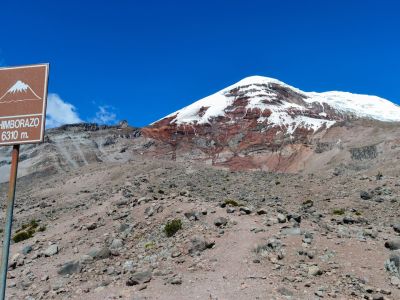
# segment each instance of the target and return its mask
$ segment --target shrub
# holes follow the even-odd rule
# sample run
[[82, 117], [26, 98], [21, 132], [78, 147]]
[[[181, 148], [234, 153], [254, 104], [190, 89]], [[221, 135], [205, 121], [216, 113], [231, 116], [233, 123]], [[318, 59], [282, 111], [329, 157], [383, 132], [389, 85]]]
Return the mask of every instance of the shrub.
[[164, 228], [164, 232], [166, 233], [167, 237], [171, 237], [172, 236], [178, 231], [182, 228], [182, 221], [179, 219], [175, 219], [171, 221], [168, 221]]
[[341, 208], [339, 209], [334, 209], [333, 212], [334, 215], [344, 215], [345, 213], [345, 209]]
[[229, 205], [235, 207], [242, 206], [241, 204], [236, 201], [231, 199], [228, 199], [223, 202], [227, 205]]
[[43, 225], [39, 227], [39, 224], [37, 220], [32, 220], [28, 223], [24, 224], [22, 224], [20, 229], [17, 230], [15, 234], [12, 238], [15, 243], [31, 238], [38, 231], [45, 231], [46, 227]]
[[33, 236], [32, 233], [25, 231], [20, 231], [16, 233], [12, 238], [15, 243], [17, 243], [28, 239], [32, 237]]
[[151, 249], [155, 247], [155, 243], [153, 242], [149, 242], [147, 243], [143, 246], [147, 249]]

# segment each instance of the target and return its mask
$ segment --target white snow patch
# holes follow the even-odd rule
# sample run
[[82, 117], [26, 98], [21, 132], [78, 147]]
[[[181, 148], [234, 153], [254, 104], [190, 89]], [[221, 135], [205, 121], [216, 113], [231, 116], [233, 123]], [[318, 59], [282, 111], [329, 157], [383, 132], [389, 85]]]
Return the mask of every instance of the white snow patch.
[[[224, 110], [233, 103], [233, 99], [228, 97], [221, 93], [216, 93], [216, 94], [209, 96], [198, 101], [182, 109], [167, 116], [169, 117], [176, 115], [178, 116], [171, 122], [176, 122], [177, 124], [190, 123], [208, 123], [209, 119], [214, 117], [221, 116], [225, 114]], [[202, 108], [208, 108], [202, 116], [198, 114]]]
[[396, 122], [400, 121], [400, 107], [397, 105], [385, 99], [376, 96], [356, 94], [345, 92], [331, 91], [329, 92], [317, 93], [315, 92], [305, 93], [310, 97], [305, 101], [310, 102], [316, 102], [325, 103], [345, 114], [348, 113], [352, 114], [357, 117], [367, 118], [390, 122]]

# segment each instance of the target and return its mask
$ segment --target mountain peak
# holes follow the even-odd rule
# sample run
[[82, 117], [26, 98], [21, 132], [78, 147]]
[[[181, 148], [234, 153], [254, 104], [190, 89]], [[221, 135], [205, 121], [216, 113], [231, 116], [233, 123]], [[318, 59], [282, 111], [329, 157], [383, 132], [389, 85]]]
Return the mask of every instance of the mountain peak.
[[[328, 92], [306, 92], [273, 78], [258, 76], [249, 76], [211, 95], [197, 101], [171, 114], [143, 129], [143, 136], [158, 140], [169, 146], [174, 160], [179, 154], [187, 157], [206, 160], [212, 164], [236, 169], [261, 168], [269, 170], [297, 170], [303, 168], [303, 163], [316, 153], [333, 150], [330, 155], [336, 155], [337, 151], [342, 151], [342, 141], [353, 141], [362, 131], [366, 138], [370, 139], [371, 128], [397, 128], [398, 124], [388, 124], [392, 122], [400, 122], [400, 107], [385, 99], [373, 96], [334, 91]], [[320, 156], [316, 157], [314, 164], [318, 165]], [[385, 124], [373, 120], [387, 122]]]
[[283, 85], [287, 85], [285, 83], [279, 80], [274, 78], [256, 75], [252, 75], [254, 76], [249, 76], [244, 78], [235, 84], [236, 85], [258, 84], [274, 83]]
[[[259, 76], [249, 76], [211, 95], [197, 101], [167, 116], [166, 118], [174, 117], [170, 123], [183, 124], [205, 124], [218, 117], [223, 117], [236, 108], [239, 99], [243, 105], [241, 109], [246, 113], [255, 110], [262, 112], [269, 111], [268, 117], [262, 115], [257, 119], [259, 123], [268, 123], [270, 127], [275, 121], [278, 126], [289, 127], [293, 125], [296, 129], [298, 121], [310, 128], [316, 129], [340, 119], [353, 118], [363, 118], [389, 122], [400, 122], [400, 107], [385, 99], [375, 96], [348, 93], [335, 91], [318, 93], [314, 92], [305, 92], [274, 78]], [[304, 122], [304, 114], [314, 119], [308, 119]], [[326, 113], [330, 111], [330, 116]], [[315, 126], [316, 122], [320, 125]], [[297, 115], [292, 112], [296, 111]]]

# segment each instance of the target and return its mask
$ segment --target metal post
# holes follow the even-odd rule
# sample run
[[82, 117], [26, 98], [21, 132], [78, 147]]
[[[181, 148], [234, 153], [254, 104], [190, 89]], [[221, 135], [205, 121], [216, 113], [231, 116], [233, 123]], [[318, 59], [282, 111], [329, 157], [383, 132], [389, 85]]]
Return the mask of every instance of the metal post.
[[5, 299], [6, 284], [8, 267], [9, 251], [11, 233], [12, 225], [13, 213], [15, 193], [19, 155], [20, 145], [14, 145], [12, 152], [12, 158], [10, 174], [9, 187], [7, 204], [6, 213], [6, 218], [4, 234], [4, 238], [1, 263], [0, 276], [0, 299], [3, 300]]

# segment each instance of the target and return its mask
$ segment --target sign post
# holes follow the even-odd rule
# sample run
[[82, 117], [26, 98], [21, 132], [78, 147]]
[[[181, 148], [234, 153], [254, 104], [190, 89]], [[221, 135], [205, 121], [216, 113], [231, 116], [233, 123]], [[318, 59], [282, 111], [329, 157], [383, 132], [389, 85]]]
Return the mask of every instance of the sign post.
[[37, 143], [42, 142], [44, 137], [45, 121], [47, 98], [47, 89], [49, 64], [34, 65], [8, 68], [0, 68], [0, 146], [7, 145], [13, 145], [8, 196], [7, 201], [3, 247], [2, 254], [0, 272], [0, 299], [5, 300], [6, 284], [12, 224], [18, 165], [20, 144]]

